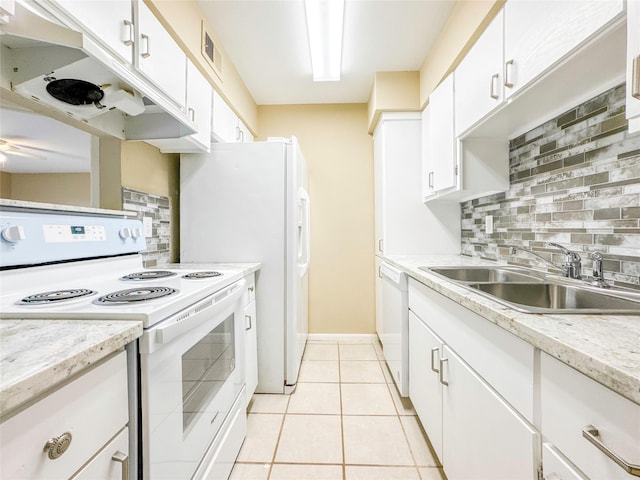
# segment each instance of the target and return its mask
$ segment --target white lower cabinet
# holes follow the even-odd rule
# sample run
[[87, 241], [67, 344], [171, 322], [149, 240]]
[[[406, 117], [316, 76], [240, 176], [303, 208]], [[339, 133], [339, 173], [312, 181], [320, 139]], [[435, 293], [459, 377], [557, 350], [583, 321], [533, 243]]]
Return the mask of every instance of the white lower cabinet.
[[[637, 479], [640, 474], [640, 406], [628, 400], [552, 357], [544, 353], [541, 356], [541, 406], [542, 432], [545, 442], [551, 443], [572, 463], [591, 480], [626, 480]], [[637, 472], [635, 477], [610, 457], [617, 456], [620, 461], [636, 465]], [[584, 432], [595, 429], [598, 434], [591, 440], [587, 439]], [[592, 441], [600, 442], [602, 449], [610, 451], [610, 456], [597, 447]], [[548, 466], [544, 465], [545, 477], [548, 471]]]
[[255, 290], [255, 275], [251, 274], [247, 279], [247, 289], [244, 296], [245, 336], [245, 377], [247, 404], [248, 404], [257, 387], [258, 381], [258, 365], [257, 342], [257, 324], [256, 313]]
[[532, 414], [534, 371], [533, 366], [533, 347], [444, 296], [415, 281], [409, 280], [409, 391], [413, 405], [449, 480], [465, 480], [502, 479], [507, 480], [536, 479], [540, 465], [540, 435], [530, 422]]
[[448, 346], [444, 346], [440, 364], [443, 387], [442, 409], [443, 429], [443, 464], [448, 480], [477, 479], [531, 480], [536, 478], [538, 463], [536, 452], [539, 441], [537, 432], [457, 355]]
[[48, 480], [73, 478], [110, 479], [126, 478], [124, 470], [128, 469], [128, 400], [126, 355], [123, 351], [0, 424], [0, 478], [15, 480]]

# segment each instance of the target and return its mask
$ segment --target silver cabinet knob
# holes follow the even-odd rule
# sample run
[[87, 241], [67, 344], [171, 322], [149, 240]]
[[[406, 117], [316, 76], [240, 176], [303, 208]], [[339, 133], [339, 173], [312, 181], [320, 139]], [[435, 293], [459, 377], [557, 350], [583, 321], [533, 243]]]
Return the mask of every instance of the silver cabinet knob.
[[50, 438], [45, 445], [43, 451], [48, 454], [48, 458], [53, 460], [58, 458], [66, 452], [70, 445], [72, 440], [72, 436], [70, 432], [65, 432], [57, 437]]

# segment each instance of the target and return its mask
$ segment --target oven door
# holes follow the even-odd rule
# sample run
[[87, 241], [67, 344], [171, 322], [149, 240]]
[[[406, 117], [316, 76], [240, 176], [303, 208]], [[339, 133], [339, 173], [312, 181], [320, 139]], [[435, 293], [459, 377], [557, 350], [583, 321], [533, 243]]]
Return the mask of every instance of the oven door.
[[145, 331], [140, 341], [142, 441], [143, 478], [148, 480], [190, 478], [224, 421], [243, 386], [244, 376], [242, 331], [243, 325], [242, 296], [247, 281], [241, 280], [215, 293]]

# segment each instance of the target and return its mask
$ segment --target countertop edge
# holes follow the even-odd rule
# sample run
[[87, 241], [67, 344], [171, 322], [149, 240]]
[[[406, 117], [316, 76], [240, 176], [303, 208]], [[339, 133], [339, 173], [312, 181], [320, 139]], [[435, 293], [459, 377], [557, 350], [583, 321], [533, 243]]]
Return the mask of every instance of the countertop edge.
[[[537, 348], [633, 402], [640, 405], [640, 376], [627, 369], [621, 368], [613, 362], [596, 357], [589, 352], [581, 349], [562, 338], [555, 336], [549, 331], [545, 331], [544, 325], [535, 326], [541, 316], [568, 325], [582, 321], [585, 316], [572, 314], [558, 315], [550, 315], [529, 314], [516, 311], [475, 293], [453, 282], [423, 270], [419, 270], [413, 265], [420, 256], [390, 255], [381, 259], [399, 269], [415, 280], [445, 296], [504, 329]], [[455, 256], [433, 256], [424, 256], [430, 266], [441, 265], [451, 265], [452, 260], [454, 266], [469, 265], [496, 265], [496, 262], [471, 257]], [[624, 320], [632, 316], [599, 315], [600, 319], [615, 319]]]

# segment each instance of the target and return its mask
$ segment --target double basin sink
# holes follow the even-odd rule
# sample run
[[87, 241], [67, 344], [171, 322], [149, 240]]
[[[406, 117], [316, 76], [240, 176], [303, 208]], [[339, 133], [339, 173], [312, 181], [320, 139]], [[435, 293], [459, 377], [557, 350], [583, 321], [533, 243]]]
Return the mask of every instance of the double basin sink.
[[615, 287], [606, 289], [592, 286], [585, 282], [547, 275], [541, 272], [521, 267], [501, 266], [471, 266], [469, 267], [418, 267], [421, 269], [435, 274], [457, 283], [493, 300], [516, 310], [528, 313], [605, 314], [640, 315], [640, 292]]

